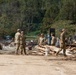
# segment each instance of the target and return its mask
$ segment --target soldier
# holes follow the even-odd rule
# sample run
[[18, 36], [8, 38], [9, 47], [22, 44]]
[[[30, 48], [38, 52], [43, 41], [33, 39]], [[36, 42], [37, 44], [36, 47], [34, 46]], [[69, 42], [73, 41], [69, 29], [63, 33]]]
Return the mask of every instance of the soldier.
[[54, 34], [52, 32], [51, 37], [52, 37], [51, 44], [53, 46], [55, 46], [56, 42], [56, 39]]
[[20, 46], [21, 54], [24, 54], [22, 53], [26, 54], [25, 44], [25, 40], [24, 33], [25, 32], [21, 31], [20, 40]]
[[19, 52], [20, 42], [20, 29], [17, 29], [17, 33], [15, 35], [15, 40], [16, 50], [16, 54], [20, 53]]
[[66, 49], [65, 38], [65, 34], [66, 30], [64, 29], [62, 29], [62, 31], [60, 35], [60, 49], [56, 54], [56, 55], [60, 54], [58, 53], [63, 50], [63, 53], [65, 57], [66, 55]]
[[42, 47], [45, 45], [46, 41], [43, 33], [42, 33], [39, 38], [38, 40], [38, 44], [41, 48]]

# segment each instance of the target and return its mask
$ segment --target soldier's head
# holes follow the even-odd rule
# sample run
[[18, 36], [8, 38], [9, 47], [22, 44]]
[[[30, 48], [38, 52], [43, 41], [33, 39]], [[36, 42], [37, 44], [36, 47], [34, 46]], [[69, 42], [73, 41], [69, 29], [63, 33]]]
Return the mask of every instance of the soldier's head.
[[66, 29], [62, 29], [62, 32], [66, 32]]
[[21, 34], [24, 34], [24, 31], [21, 31]]
[[17, 32], [20, 32], [22, 30], [18, 29], [17, 28]]
[[41, 33], [41, 37], [44, 37], [44, 35], [45, 34]]

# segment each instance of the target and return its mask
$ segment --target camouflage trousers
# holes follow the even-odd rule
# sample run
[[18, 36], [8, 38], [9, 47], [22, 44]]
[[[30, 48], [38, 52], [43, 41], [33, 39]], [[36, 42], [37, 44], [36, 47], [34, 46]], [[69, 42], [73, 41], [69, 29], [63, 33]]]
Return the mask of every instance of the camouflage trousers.
[[22, 54], [26, 54], [25, 44], [20, 44], [20, 53]]
[[20, 43], [16, 43], [16, 52], [14, 53], [19, 54]]
[[62, 43], [60, 45], [60, 49], [57, 53], [56, 55], [58, 55], [63, 49], [63, 55], [66, 56], [66, 45]]

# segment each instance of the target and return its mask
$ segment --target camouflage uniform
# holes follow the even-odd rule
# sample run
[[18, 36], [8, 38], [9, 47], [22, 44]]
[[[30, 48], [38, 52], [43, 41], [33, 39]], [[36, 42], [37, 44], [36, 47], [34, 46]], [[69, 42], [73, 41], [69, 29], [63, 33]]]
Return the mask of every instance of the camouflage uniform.
[[23, 33], [21, 33], [20, 38], [20, 46], [21, 54], [24, 54], [22, 53], [26, 54], [25, 43], [25, 38]]
[[43, 33], [42, 35], [41, 33], [41, 35], [38, 40], [38, 44], [41, 48], [42, 47], [46, 44], [46, 40]]
[[65, 57], [66, 55], [66, 50], [65, 37], [65, 32], [62, 32], [60, 36], [60, 49], [57, 53], [58, 56], [59, 52], [63, 50], [63, 53]]
[[19, 50], [20, 44], [20, 32], [17, 32], [15, 35], [15, 39], [16, 49], [16, 53], [17, 55]]
[[45, 43], [45, 38], [40, 37], [39, 40], [39, 45], [44, 45], [45, 44], [44, 41]]
[[51, 45], [54, 46], [55, 46], [56, 42], [56, 38], [53, 36], [52, 35]]

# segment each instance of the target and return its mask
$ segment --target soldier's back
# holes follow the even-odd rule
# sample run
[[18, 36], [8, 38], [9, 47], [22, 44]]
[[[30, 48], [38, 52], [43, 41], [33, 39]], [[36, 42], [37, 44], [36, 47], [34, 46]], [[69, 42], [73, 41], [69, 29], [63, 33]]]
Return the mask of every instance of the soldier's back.
[[25, 42], [25, 37], [26, 36], [22, 35], [20, 37], [20, 44], [24, 44]]

